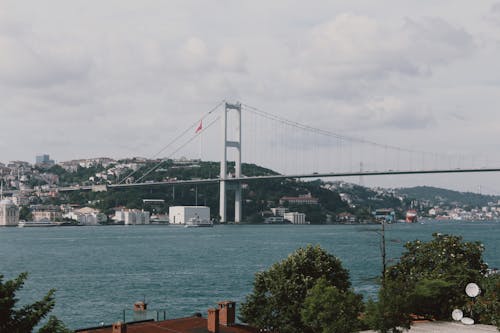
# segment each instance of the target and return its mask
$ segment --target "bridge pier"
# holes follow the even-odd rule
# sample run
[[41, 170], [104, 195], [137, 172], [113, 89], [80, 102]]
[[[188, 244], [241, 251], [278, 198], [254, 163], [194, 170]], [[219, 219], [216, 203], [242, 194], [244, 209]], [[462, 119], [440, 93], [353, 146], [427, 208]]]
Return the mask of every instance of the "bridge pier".
[[[227, 222], [227, 188], [226, 180], [228, 179], [227, 166], [227, 149], [232, 147], [236, 149], [235, 172], [234, 177], [239, 178], [241, 177], [241, 103], [231, 104], [226, 102], [225, 105], [222, 118], [222, 137], [223, 149], [220, 167], [220, 206], [219, 208], [220, 222], [223, 223]], [[242, 214], [242, 193], [241, 184], [239, 181], [234, 183], [235, 197], [235, 211], [234, 222], [237, 223], [241, 222]], [[227, 134], [227, 113], [234, 109], [237, 113], [236, 141], [228, 141]]]

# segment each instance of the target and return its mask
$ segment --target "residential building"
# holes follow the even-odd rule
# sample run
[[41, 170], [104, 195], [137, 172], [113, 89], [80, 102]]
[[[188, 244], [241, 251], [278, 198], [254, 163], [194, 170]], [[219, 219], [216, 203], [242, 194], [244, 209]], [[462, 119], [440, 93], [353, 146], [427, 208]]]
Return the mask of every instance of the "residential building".
[[18, 206], [24, 206], [29, 204], [29, 196], [26, 194], [22, 192], [17, 192], [19, 193], [14, 193], [12, 196], [12, 201]]
[[280, 205], [284, 205], [286, 203], [294, 205], [316, 205], [319, 203], [319, 199], [311, 196], [310, 192], [309, 194], [301, 195], [297, 197], [286, 196], [282, 197], [279, 201]]
[[339, 214], [338, 214], [336, 218], [336, 220], [337, 222], [349, 224], [358, 222], [357, 221], [357, 219], [355, 215], [347, 212], [343, 212]]
[[57, 221], [61, 221], [63, 216], [61, 210], [56, 206], [35, 206], [32, 212], [33, 221], [37, 222], [44, 221], [50, 221], [54, 222]]
[[49, 155], [47, 154], [42, 154], [44, 155], [40, 155], [36, 156], [36, 163], [34, 164], [38, 165], [51, 166], [55, 164], [54, 160], [51, 160]]

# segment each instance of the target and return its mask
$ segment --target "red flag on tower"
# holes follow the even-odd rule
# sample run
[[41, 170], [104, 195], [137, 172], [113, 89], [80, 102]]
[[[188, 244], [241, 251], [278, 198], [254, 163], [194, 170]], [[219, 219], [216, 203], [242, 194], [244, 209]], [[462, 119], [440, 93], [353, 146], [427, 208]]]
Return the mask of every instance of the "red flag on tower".
[[200, 122], [197, 128], [196, 129], [195, 134], [200, 133], [198, 132], [202, 131], [202, 122], [200, 119]]

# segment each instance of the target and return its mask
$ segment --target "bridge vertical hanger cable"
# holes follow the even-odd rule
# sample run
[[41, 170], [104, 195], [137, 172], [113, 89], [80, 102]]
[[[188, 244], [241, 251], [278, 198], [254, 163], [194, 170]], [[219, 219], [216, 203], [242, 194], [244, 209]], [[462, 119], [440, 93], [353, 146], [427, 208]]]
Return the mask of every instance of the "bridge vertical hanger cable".
[[[343, 145], [347, 147], [347, 143], [363, 143], [382, 150], [385, 147], [395, 153], [404, 153], [405, 155], [404, 161], [406, 166], [410, 166], [409, 170], [415, 168], [414, 153], [421, 153], [424, 151], [410, 149], [397, 146], [378, 143], [377, 142], [360, 138], [351, 136], [343, 135], [330, 131], [324, 130], [300, 123], [272, 114], [266, 112], [250, 105], [242, 103], [245, 108], [259, 115], [272, 121], [281, 122], [289, 126], [306, 131], [312, 132], [321, 135], [335, 137], [343, 141]], [[348, 169], [351, 163], [347, 161], [346, 169]], [[431, 154], [434, 152], [423, 152]], [[444, 155], [442, 152], [438, 155]], [[381, 160], [380, 156], [377, 160]], [[393, 161], [392, 157], [390, 160]]]

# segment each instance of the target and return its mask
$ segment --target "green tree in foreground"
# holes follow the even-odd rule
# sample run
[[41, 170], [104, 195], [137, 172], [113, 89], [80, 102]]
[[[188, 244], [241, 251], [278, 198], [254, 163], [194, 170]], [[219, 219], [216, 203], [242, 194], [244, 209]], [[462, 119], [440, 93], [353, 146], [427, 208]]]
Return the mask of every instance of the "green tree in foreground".
[[317, 282], [309, 291], [305, 299], [303, 308], [301, 312], [302, 321], [315, 332], [320, 333], [349, 333], [361, 330], [361, 322], [359, 316], [363, 309], [362, 296], [354, 293], [351, 290], [341, 291], [335, 287], [328, 284], [324, 278], [320, 278]]
[[415, 241], [409, 242], [405, 245], [406, 250], [398, 263], [388, 268], [385, 275], [385, 280], [379, 294], [379, 301], [369, 305], [367, 317], [372, 327], [382, 332], [392, 331], [397, 332], [399, 327], [408, 328], [411, 321], [411, 315], [418, 315], [434, 319], [450, 319], [452, 310], [456, 308], [463, 308], [469, 300], [464, 291], [467, 284], [471, 282], [481, 282], [488, 266], [482, 260], [483, 245], [477, 242], [463, 242], [462, 237], [449, 235], [433, 234], [433, 239], [428, 242]]
[[[342, 267], [340, 260], [319, 247], [310, 245], [305, 248], [300, 248], [284, 260], [271, 266], [269, 270], [257, 273], [255, 277], [253, 292], [247, 297], [241, 308], [241, 320], [253, 326], [271, 331], [278, 331], [282, 333], [308, 333], [317, 331], [304, 322], [301, 315], [308, 293], [321, 278], [323, 286], [334, 287], [337, 292], [331, 290], [331, 296], [336, 297], [340, 300], [344, 299], [354, 302], [349, 295], [350, 284], [348, 271]], [[313, 323], [317, 320], [305, 310], [305, 314], [308, 322]], [[309, 308], [314, 307], [313, 295], [318, 295], [309, 293]], [[325, 307], [325, 313], [331, 310]], [[330, 304], [334, 302], [329, 300]]]
[[[34, 328], [42, 319], [46, 317], [53, 308], [55, 304], [54, 297], [55, 290], [50, 290], [43, 298], [43, 299], [32, 304], [25, 305], [18, 309], [15, 308], [18, 301], [16, 297], [16, 292], [22, 288], [27, 277], [28, 273], [21, 273], [17, 278], [3, 282], [3, 275], [0, 275], [0, 333], [27, 333], [32, 332]], [[67, 333], [71, 332], [64, 325], [64, 324], [55, 317], [51, 317], [47, 323], [39, 331], [39, 333]]]

